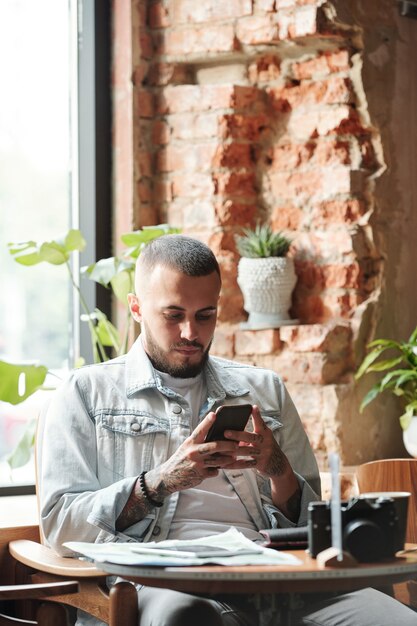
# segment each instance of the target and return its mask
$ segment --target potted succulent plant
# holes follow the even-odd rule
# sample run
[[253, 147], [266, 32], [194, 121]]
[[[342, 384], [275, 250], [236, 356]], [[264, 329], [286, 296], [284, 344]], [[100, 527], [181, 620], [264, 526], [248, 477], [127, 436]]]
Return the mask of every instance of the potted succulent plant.
[[[371, 372], [386, 372], [383, 376], [370, 390], [363, 399], [360, 409], [361, 411], [381, 393], [386, 391], [402, 398], [404, 405], [404, 413], [399, 417], [403, 432], [404, 445], [411, 456], [417, 457], [417, 326], [406, 343], [388, 339], [378, 339], [368, 344], [369, 351], [359, 368], [355, 376], [357, 380], [365, 374]], [[388, 351], [388, 358], [379, 358]]]
[[291, 296], [297, 280], [295, 272], [293, 258], [287, 257], [292, 241], [281, 232], [274, 232], [268, 224], [262, 224], [258, 223], [254, 229], [243, 229], [243, 234], [236, 236], [236, 245], [241, 257], [238, 266], [238, 283], [244, 298], [244, 308], [250, 315], [244, 327], [252, 329], [274, 328], [287, 324], [294, 323], [288, 312], [291, 305]]

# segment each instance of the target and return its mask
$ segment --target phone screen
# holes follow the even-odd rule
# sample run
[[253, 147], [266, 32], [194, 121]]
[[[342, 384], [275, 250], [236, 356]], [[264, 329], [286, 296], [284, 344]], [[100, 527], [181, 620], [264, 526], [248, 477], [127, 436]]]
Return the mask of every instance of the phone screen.
[[243, 404], [239, 405], [231, 405], [219, 407], [216, 412], [216, 420], [210, 429], [204, 441], [214, 441], [225, 440], [224, 433], [225, 430], [238, 430], [243, 431], [245, 428], [252, 411], [252, 404]]

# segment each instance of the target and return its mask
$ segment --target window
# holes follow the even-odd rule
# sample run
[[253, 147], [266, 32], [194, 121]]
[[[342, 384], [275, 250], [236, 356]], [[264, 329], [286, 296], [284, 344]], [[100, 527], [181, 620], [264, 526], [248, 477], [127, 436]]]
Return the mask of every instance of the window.
[[[2, 78], [2, 96], [0, 103], [0, 261], [2, 280], [0, 295], [0, 359], [19, 362], [40, 362], [59, 375], [79, 353], [89, 360], [89, 342], [79, 324], [78, 303], [74, 302], [65, 267], [45, 264], [27, 267], [17, 264], [8, 252], [7, 243], [28, 240], [45, 241], [66, 233], [70, 227], [80, 228], [89, 246], [77, 265], [83, 265], [110, 254], [110, 183], [111, 179], [109, 74], [110, 62], [110, 3], [90, 0], [1, 0], [0, 5], [0, 70]], [[16, 407], [0, 402], [0, 487], [34, 482], [33, 462], [10, 473], [5, 457], [14, 448], [29, 420], [37, 415], [46, 392], [38, 392]], [[96, 304], [108, 314], [110, 301], [96, 292], [96, 286], [83, 281], [83, 290], [92, 310]], [[96, 220], [96, 206], [100, 206], [100, 220]]]

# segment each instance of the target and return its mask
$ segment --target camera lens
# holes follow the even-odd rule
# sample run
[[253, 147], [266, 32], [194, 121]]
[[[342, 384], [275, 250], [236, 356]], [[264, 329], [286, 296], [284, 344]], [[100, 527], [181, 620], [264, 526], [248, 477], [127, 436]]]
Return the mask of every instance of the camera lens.
[[384, 544], [384, 536], [380, 527], [372, 521], [365, 519], [357, 519], [351, 521], [345, 526], [343, 534], [343, 543], [346, 550], [355, 558], [360, 562], [373, 562], [381, 559], [381, 548]]

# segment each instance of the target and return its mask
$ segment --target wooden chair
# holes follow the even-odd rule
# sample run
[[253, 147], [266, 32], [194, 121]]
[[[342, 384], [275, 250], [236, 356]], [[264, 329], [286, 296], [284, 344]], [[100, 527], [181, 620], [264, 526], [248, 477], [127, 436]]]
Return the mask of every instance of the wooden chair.
[[[357, 478], [359, 493], [390, 491], [406, 491], [411, 493], [408, 509], [406, 536], [406, 543], [417, 543], [417, 459], [408, 459], [398, 458], [377, 460], [360, 465], [357, 469]], [[394, 594], [397, 599], [417, 609], [417, 581], [408, 581], [394, 586]]]
[[[35, 600], [39, 600], [65, 594], [75, 594], [78, 590], [78, 583], [74, 581], [63, 582], [37, 585], [14, 585], [0, 586], [0, 601]], [[57, 604], [41, 603], [36, 612], [36, 621], [30, 621], [9, 616], [0, 611], [0, 626], [16, 626], [20, 625], [47, 626], [64, 626], [66, 623], [66, 614], [64, 608]]]
[[[107, 574], [97, 568], [91, 563], [73, 558], [60, 557], [51, 549], [43, 544], [44, 539], [40, 528], [41, 543], [22, 539], [9, 542], [9, 551], [16, 563], [16, 576], [17, 582], [41, 584], [47, 584], [72, 580], [76, 580], [79, 586], [77, 594], [63, 594], [49, 598], [49, 602], [57, 602], [83, 610], [111, 626], [138, 626], [138, 601], [136, 587], [131, 583], [121, 581], [111, 587], [109, 591], [106, 585]], [[42, 436], [44, 425], [43, 420], [39, 416], [36, 436], [35, 457], [36, 474], [38, 478], [42, 456]], [[37, 480], [37, 494], [39, 498], [39, 486]], [[58, 626], [58, 622], [53, 626]]]
[[417, 459], [399, 459], [385, 459], [373, 461], [360, 465], [357, 469], [357, 479], [359, 491], [361, 493], [384, 491], [406, 491], [411, 493], [411, 497], [409, 501], [408, 512], [406, 536], [406, 542], [417, 543]]

